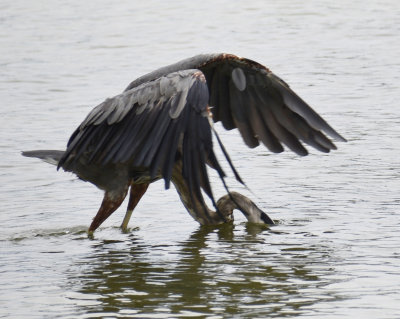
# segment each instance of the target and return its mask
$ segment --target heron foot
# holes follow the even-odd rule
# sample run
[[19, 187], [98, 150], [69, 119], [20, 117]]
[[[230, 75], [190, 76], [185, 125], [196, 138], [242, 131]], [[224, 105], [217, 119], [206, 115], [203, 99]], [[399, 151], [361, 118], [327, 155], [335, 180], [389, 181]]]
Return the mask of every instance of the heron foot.
[[89, 239], [94, 239], [94, 231], [89, 229], [88, 228], [87, 235]]
[[124, 218], [122, 223], [120, 227], [122, 231], [122, 232], [126, 233], [128, 229], [128, 224], [130, 220], [133, 210], [127, 210], [127, 211]]

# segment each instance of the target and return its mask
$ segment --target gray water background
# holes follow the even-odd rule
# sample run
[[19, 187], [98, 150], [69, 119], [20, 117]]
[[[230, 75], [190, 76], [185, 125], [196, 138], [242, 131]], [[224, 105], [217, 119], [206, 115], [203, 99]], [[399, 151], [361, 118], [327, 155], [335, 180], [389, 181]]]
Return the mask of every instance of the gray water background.
[[[400, 318], [400, 233], [399, 229], [400, 153], [400, 4], [396, 0], [374, 1], [208, 1], [46, 1], [2, 0], [0, 7], [0, 318], [284, 318]], [[248, 194], [278, 223], [268, 230], [248, 225], [239, 213], [234, 224], [214, 229], [201, 228], [185, 211], [174, 189], [164, 191], [162, 182], [153, 184], [135, 211], [127, 235], [119, 230], [126, 203], [89, 240], [85, 232], [102, 199], [102, 192], [94, 187], [39, 161], [20, 156], [20, 150], [41, 149], [63, 149], [69, 136], [90, 110], [106, 98], [121, 92], [131, 80], [158, 67], [201, 53], [227, 52], [250, 58], [266, 65], [282, 78], [348, 139], [348, 143], [338, 143], [339, 150], [327, 155], [312, 151], [305, 159], [290, 153], [272, 154], [262, 147], [252, 150], [247, 149], [236, 132], [220, 132], [237, 168], [257, 197], [247, 193], [231, 177], [228, 181], [232, 189]], [[213, 186], [218, 197], [225, 193], [216, 178]]]

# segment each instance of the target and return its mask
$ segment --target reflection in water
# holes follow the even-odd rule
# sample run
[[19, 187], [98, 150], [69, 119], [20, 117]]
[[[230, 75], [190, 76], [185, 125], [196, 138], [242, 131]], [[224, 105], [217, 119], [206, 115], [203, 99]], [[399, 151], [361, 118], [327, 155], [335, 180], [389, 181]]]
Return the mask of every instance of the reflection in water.
[[[129, 243], [105, 240], [97, 242], [93, 255], [78, 261], [70, 274], [68, 290], [76, 291], [77, 295], [71, 294], [71, 299], [76, 301], [82, 313], [118, 313], [126, 315], [142, 317], [157, 312], [157, 318], [165, 312], [165, 317], [188, 315], [241, 314], [248, 317], [259, 316], [263, 313], [269, 316], [293, 316], [306, 312], [308, 307], [320, 301], [336, 300], [340, 297], [323, 288], [331, 282], [329, 278], [335, 272], [320, 261], [329, 259], [329, 249], [320, 245], [312, 247], [289, 247], [282, 249], [263, 241], [265, 237], [254, 235], [249, 229], [238, 233], [232, 224], [217, 228], [201, 227], [186, 240], [179, 245], [152, 245], [140, 240], [132, 232]], [[126, 250], [121, 245], [129, 245]]]

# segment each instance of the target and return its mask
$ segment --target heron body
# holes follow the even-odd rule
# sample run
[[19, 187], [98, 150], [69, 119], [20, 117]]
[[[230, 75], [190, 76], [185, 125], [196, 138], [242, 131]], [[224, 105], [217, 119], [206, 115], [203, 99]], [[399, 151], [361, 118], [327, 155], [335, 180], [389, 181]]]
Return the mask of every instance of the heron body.
[[[26, 156], [40, 158], [75, 174], [81, 179], [92, 183], [105, 191], [103, 202], [89, 229], [92, 233], [118, 208], [129, 192], [128, 209], [121, 227], [126, 229], [132, 212], [150, 183], [163, 178], [166, 189], [173, 183], [190, 215], [201, 224], [218, 224], [232, 220], [232, 210], [238, 207], [250, 221], [272, 223], [271, 219], [254, 205], [252, 201], [240, 194], [231, 192], [218, 202], [214, 198], [206, 166], [217, 171], [225, 186], [225, 175], [214, 153], [212, 134], [214, 130], [212, 123], [220, 121], [226, 130], [237, 128], [247, 146], [254, 148], [261, 143], [271, 151], [277, 153], [282, 152], [285, 146], [301, 156], [309, 154], [303, 144], [307, 144], [324, 153], [336, 148], [326, 135], [341, 141], [346, 141], [331, 126], [289, 88], [289, 86], [264, 66], [254, 61], [228, 54], [209, 54], [196, 56], [162, 68], [136, 79], [121, 94], [106, 100], [91, 111], [70, 138], [65, 151], [36, 151], [22, 152]], [[242, 182], [218, 136], [217, 140], [237, 179]], [[209, 209], [205, 203], [202, 191], [211, 199], [216, 211]]]

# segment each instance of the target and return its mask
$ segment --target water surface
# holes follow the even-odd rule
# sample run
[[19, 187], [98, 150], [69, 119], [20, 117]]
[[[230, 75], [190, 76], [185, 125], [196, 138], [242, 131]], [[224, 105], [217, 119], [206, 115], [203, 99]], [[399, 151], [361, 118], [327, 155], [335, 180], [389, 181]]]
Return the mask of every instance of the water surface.
[[[241, 317], [246, 318], [291, 317], [298, 318], [400, 318], [400, 252], [399, 211], [400, 197], [400, 108], [398, 104], [400, 64], [400, 12], [396, 1], [278, 1], [233, 2], [229, 1], [176, 2], [154, 1], [98, 1], [90, 5], [80, 1], [6, 1], [0, 4], [0, 211], [0, 317], [9, 318], [186, 318], [190, 317], [221, 318]], [[39, 161], [19, 156], [22, 149], [63, 149], [69, 136], [91, 108], [123, 90], [134, 78], [163, 65], [204, 52], [229, 52], [254, 59], [266, 65], [285, 80], [347, 139], [349, 143], [338, 143], [339, 150], [327, 155], [311, 151], [310, 157], [300, 158], [288, 152], [276, 155], [261, 148], [248, 150], [235, 132], [220, 132], [236, 166], [257, 197], [247, 193], [229, 177], [231, 188], [251, 196], [278, 224], [267, 229], [245, 224], [243, 216], [237, 215], [235, 224], [216, 228], [202, 228], [186, 213], [174, 189], [164, 191], [162, 182], [152, 185], [133, 215], [128, 234], [121, 233], [118, 227], [123, 217], [126, 203], [89, 240], [86, 230], [101, 201], [102, 193], [94, 187]], [[225, 193], [216, 179], [213, 186], [218, 197]]]

